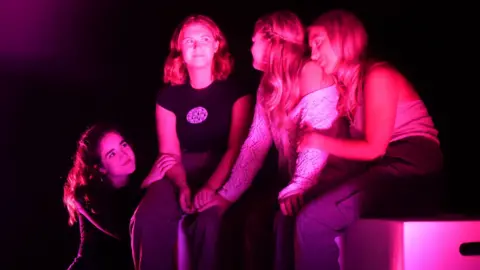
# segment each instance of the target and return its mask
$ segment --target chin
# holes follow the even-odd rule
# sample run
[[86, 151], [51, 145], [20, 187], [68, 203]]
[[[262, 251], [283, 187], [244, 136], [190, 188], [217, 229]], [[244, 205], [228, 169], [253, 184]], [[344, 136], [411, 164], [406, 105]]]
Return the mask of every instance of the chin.
[[253, 64], [253, 68], [259, 71], [264, 71], [264, 70], [263, 66], [254, 62]]

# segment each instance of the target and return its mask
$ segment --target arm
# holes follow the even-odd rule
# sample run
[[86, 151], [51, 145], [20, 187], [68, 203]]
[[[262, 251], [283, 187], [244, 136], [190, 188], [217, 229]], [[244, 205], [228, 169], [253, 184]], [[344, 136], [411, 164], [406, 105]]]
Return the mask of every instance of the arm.
[[263, 164], [265, 158], [272, 144], [272, 139], [269, 127], [269, 124], [264, 111], [260, 103], [257, 99], [253, 121], [247, 138], [241, 148], [239, 156], [234, 165], [229, 179], [219, 192], [219, 195], [231, 202], [236, 201], [251, 184], [255, 176]]
[[84, 206], [79, 201], [75, 201], [75, 205], [79, 214], [83, 216], [92, 224], [98, 229], [104, 233], [114, 238], [119, 239], [118, 233], [114, 232], [113, 227], [111, 223], [112, 222], [107, 219], [109, 218], [104, 218], [102, 219], [100, 215], [96, 215], [86, 210]]
[[[301, 93], [303, 97], [297, 106], [301, 110], [297, 124], [297, 140], [303, 136], [303, 131], [302, 126], [308, 125], [320, 130], [330, 129], [337, 118], [338, 113], [336, 108], [338, 100], [338, 90], [334, 87], [324, 88], [329, 83], [323, 82], [314, 82], [310, 78], [319, 78], [318, 74], [322, 74], [324, 70], [319, 70], [319, 67], [306, 65], [302, 71], [301, 84]], [[316, 184], [319, 175], [326, 163], [328, 157], [328, 153], [319, 149], [307, 147], [298, 152], [295, 170], [293, 177], [289, 185], [280, 192], [279, 198], [283, 198], [296, 193], [305, 191]], [[317, 87], [323, 87], [324, 89]]]
[[372, 160], [384, 154], [389, 143], [394, 128], [399, 92], [399, 88], [397, 84], [399, 75], [396, 71], [389, 67], [383, 66], [376, 66], [370, 71], [367, 76], [364, 89], [365, 111], [365, 140], [349, 140], [337, 139], [316, 134], [311, 140], [313, 147], [321, 149], [339, 157], [357, 160]]
[[172, 180], [180, 189], [188, 187], [186, 180], [186, 175], [185, 171], [181, 162], [181, 157], [180, 146], [176, 131], [176, 118], [175, 114], [168, 110], [157, 104], [156, 107], [156, 123], [159, 145], [159, 154], [168, 154], [172, 155], [176, 157], [178, 161], [172, 168], [165, 173], [166, 177]]
[[239, 98], [234, 104], [232, 110], [232, 118], [227, 149], [216, 169], [208, 181], [208, 186], [214, 190], [219, 189], [227, 178], [232, 169], [233, 165], [239, 154], [242, 144], [246, 138], [251, 121], [252, 97], [249, 95]]

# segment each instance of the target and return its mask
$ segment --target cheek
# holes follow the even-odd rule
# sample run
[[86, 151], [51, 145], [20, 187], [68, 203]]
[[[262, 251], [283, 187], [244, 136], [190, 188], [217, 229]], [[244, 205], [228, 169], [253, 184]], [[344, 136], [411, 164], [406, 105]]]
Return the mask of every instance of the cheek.
[[263, 59], [263, 50], [261, 50], [260, 46], [256, 45], [255, 44], [252, 48], [252, 55], [254, 59], [258, 61], [262, 61]]
[[190, 59], [191, 57], [190, 58], [191, 54], [191, 49], [189, 47], [185, 46], [183, 47], [182, 48], [182, 55], [183, 59]]

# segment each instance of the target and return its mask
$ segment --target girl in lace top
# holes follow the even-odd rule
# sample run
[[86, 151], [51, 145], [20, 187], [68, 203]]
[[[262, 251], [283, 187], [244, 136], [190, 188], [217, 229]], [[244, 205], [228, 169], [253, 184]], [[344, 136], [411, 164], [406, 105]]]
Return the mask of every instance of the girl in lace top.
[[[237, 200], [251, 184], [254, 177], [261, 167], [270, 147], [273, 143], [279, 152], [279, 167], [283, 177], [288, 177], [291, 181], [278, 195], [282, 216], [291, 216], [299, 211], [303, 200], [303, 194], [315, 185], [326, 163], [328, 155], [324, 151], [312, 148], [296, 152], [297, 141], [301, 136], [302, 125], [310, 125], [321, 130], [329, 130], [337, 118], [337, 111], [338, 93], [332, 77], [325, 75], [321, 67], [315, 63], [305, 58], [304, 29], [298, 17], [290, 11], [281, 11], [269, 14], [259, 19], [255, 25], [252, 49], [253, 67], [264, 72], [259, 88], [253, 123], [248, 136], [242, 147], [229, 179], [216, 196], [203, 210], [214, 205], [220, 206], [224, 209], [233, 202]], [[293, 234], [285, 235], [282, 230], [277, 236], [277, 252], [284, 246], [294, 247], [286, 242], [289, 238], [293, 238]], [[282, 258], [283, 254], [276, 252], [277, 266], [283, 265]]]

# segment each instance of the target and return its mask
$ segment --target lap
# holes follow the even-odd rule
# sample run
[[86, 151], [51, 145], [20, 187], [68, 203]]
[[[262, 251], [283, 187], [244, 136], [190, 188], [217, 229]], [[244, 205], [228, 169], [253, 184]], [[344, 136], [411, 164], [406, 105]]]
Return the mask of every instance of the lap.
[[135, 219], [161, 220], [170, 219], [179, 219], [181, 215], [181, 212], [177, 197], [177, 192], [173, 183], [165, 178], [150, 185], [137, 208], [134, 214]]

